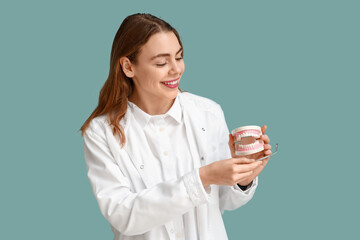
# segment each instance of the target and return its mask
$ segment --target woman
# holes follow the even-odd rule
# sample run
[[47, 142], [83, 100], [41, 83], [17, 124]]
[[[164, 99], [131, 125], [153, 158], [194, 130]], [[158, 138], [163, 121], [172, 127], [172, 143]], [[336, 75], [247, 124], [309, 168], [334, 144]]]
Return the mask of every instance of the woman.
[[[260, 161], [253, 160], [271, 154], [269, 139], [266, 135], [261, 136], [265, 143], [265, 151], [248, 157], [235, 157], [233, 138], [229, 133], [221, 107], [211, 100], [181, 91], [178, 85], [184, 71], [183, 48], [178, 32], [167, 23], [149, 14], [134, 14], [125, 19], [116, 34], [112, 47], [109, 77], [100, 92], [99, 103], [97, 107], [81, 128], [85, 147], [85, 158], [90, 182], [102, 213], [110, 223], [116, 240], [125, 239], [227, 239], [222, 216], [223, 211], [235, 209], [243, 205], [251, 199], [257, 186], [257, 177], [267, 163], [268, 159]], [[266, 132], [266, 125], [261, 130]]]

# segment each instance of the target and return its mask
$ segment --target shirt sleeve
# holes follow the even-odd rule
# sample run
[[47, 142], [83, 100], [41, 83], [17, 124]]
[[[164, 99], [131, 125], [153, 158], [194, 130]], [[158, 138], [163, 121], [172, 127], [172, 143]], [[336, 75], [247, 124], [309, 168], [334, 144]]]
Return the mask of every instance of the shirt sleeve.
[[[104, 216], [114, 228], [123, 234], [128, 236], [142, 234], [157, 226], [163, 225], [176, 217], [185, 213], [196, 206], [209, 202], [209, 196], [203, 187], [200, 180], [198, 168], [180, 178], [165, 182], [162, 182], [151, 187], [137, 192], [133, 191], [130, 185], [130, 179], [125, 176], [114, 159], [105, 138], [90, 130], [90, 129], [84, 133], [84, 151], [88, 177], [101, 211]], [[125, 161], [130, 159], [123, 159]]]

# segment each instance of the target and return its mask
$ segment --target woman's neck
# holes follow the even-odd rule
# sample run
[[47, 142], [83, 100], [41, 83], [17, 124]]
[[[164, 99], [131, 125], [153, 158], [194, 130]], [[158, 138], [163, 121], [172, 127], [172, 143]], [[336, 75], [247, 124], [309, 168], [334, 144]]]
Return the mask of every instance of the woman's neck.
[[148, 114], [151, 115], [158, 115], [165, 114], [170, 109], [173, 104], [175, 100], [176, 99], [168, 99], [152, 97], [142, 98], [134, 92], [128, 99], [130, 101], [135, 104], [142, 110]]

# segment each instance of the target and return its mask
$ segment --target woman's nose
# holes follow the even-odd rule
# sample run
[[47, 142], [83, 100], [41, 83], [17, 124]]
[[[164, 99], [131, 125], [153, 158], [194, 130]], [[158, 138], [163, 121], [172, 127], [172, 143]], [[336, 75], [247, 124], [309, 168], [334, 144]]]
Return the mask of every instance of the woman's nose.
[[181, 69], [181, 63], [175, 60], [173, 60], [171, 64], [171, 67], [169, 72], [174, 74], [174, 73], [178, 74], [176, 73], [180, 73]]

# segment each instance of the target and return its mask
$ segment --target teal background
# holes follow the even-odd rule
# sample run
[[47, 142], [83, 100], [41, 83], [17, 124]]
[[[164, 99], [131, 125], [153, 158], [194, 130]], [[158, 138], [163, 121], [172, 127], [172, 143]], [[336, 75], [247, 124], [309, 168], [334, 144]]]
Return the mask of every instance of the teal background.
[[186, 70], [180, 86], [187, 91], [213, 99], [222, 105], [230, 129], [247, 124], [267, 125], [272, 144], [279, 143], [279, 153], [271, 159], [259, 178], [260, 182], [254, 198], [245, 206], [223, 215], [230, 239], [354, 239], [359, 237], [359, 133], [359, 107], [360, 1], [281, 0], [265, 1], [241, 1], [0, 1], [0, 52], [1, 158], [0, 177], [1, 191], [0, 218], [1, 224], [0, 239], [112, 239], [113, 235], [107, 222], [101, 215], [87, 179], [83, 151], [83, 141], [78, 130], [96, 106], [99, 92], [108, 74], [111, 45], [119, 25], [126, 16], [138, 12], [149, 12], [166, 20], [179, 31], [184, 45]]

